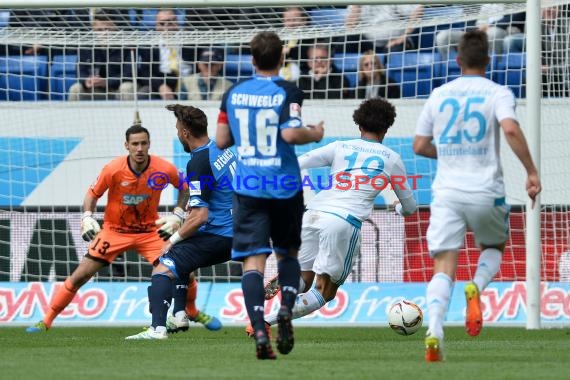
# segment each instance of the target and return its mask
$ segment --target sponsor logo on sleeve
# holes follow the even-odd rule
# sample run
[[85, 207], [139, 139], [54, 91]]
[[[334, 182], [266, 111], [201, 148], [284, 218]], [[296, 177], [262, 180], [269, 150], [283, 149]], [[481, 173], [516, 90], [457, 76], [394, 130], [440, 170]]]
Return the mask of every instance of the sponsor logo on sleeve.
[[293, 118], [301, 118], [301, 106], [297, 103], [291, 103], [290, 106], [290, 111], [289, 109], [290, 117]]
[[200, 181], [192, 181], [190, 182], [189, 191], [189, 195], [192, 196], [200, 196], [201, 194], [201, 186]]

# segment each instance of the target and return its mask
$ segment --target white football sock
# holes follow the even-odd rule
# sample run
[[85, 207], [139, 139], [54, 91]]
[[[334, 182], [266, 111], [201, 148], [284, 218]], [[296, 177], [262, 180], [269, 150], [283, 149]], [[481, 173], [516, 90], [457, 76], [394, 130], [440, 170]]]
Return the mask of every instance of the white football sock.
[[156, 326], [154, 330], [156, 332], [164, 334], [168, 331], [167, 330], [165, 326]]
[[302, 277], [300, 277], [298, 290], [301, 292], [305, 291], [304, 290], [306, 285]]
[[481, 252], [479, 258], [477, 267], [473, 281], [478, 287], [479, 291], [483, 291], [488, 285], [496, 274], [498, 273], [502, 259], [502, 255], [501, 251], [495, 248], [487, 248]]
[[[299, 318], [309, 314], [319, 309], [326, 304], [325, 300], [321, 294], [314, 288], [311, 288], [308, 292], [299, 294], [297, 295], [295, 304], [292, 310], [292, 315], [293, 319]], [[266, 317], [265, 321], [271, 325], [275, 325], [277, 322], [277, 314], [273, 314]]]
[[447, 274], [441, 272], [435, 274], [432, 278], [427, 287], [426, 295], [428, 322], [428, 334], [443, 339], [443, 323], [449, 304], [454, 282]]

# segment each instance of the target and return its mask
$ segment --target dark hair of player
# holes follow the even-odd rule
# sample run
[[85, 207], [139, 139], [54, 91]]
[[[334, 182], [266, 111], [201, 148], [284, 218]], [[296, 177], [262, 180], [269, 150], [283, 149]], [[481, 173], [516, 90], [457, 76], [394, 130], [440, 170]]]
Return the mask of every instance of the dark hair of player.
[[178, 104], [172, 104], [165, 107], [169, 110], [173, 111], [178, 121], [180, 121], [185, 129], [188, 130], [193, 137], [198, 138], [202, 137], [207, 134], [207, 118], [205, 114], [201, 109], [191, 106], [185, 106]]
[[129, 140], [130, 135], [134, 134], [145, 133], [146, 133], [150, 141], [150, 134], [148, 130], [141, 125], [139, 124], [135, 124], [133, 125], [127, 129], [125, 135], [127, 143]]
[[464, 33], [458, 45], [458, 56], [460, 59], [461, 65], [467, 68], [483, 68], [487, 66], [489, 58], [488, 55], [488, 48], [489, 48], [487, 36], [484, 31], [476, 30], [475, 30]]
[[272, 70], [278, 68], [279, 65], [282, 58], [282, 51], [283, 43], [279, 37], [275, 32], [260, 32], [252, 39], [250, 45], [253, 58], [258, 69], [263, 70]]
[[363, 131], [375, 133], [385, 133], [394, 122], [396, 115], [396, 111], [394, 106], [384, 98], [377, 97], [366, 100], [361, 103], [357, 110], [354, 111], [353, 116], [354, 121]]

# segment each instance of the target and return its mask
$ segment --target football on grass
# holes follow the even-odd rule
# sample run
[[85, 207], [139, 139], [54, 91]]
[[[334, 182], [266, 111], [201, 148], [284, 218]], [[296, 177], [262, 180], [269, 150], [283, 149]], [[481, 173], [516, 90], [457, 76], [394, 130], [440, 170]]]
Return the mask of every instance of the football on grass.
[[413, 302], [406, 300], [401, 300], [391, 306], [388, 312], [388, 322], [392, 330], [401, 335], [411, 335], [418, 331], [422, 325], [423, 319], [423, 314], [421, 309]]

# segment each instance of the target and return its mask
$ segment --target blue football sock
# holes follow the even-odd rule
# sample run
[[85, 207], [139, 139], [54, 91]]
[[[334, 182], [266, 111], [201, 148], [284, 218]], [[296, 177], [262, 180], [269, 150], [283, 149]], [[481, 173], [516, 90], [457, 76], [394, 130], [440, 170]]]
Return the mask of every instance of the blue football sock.
[[252, 270], [245, 272], [242, 277], [242, 289], [246, 308], [251, 324], [255, 331], [261, 330], [265, 331], [264, 314], [264, 302], [265, 304], [264, 291], [263, 274], [258, 271]]
[[151, 285], [148, 290], [150, 307], [152, 314], [152, 327], [162, 326], [166, 326], [167, 313], [172, 301], [172, 280], [167, 276], [163, 274], [154, 274], [151, 279]]
[[284, 256], [278, 263], [279, 283], [281, 287], [281, 292], [282, 296], [281, 303], [286, 306], [291, 310], [294, 307], [299, 285], [301, 272], [299, 263], [297, 257]]
[[172, 292], [174, 302], [173, 307], [173, 315], [180, 311], [185, 311], [187, 293], [188, 287], [188, 281], [186, 280], [175, 279], [172, 283]]

